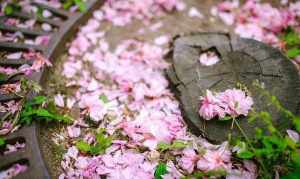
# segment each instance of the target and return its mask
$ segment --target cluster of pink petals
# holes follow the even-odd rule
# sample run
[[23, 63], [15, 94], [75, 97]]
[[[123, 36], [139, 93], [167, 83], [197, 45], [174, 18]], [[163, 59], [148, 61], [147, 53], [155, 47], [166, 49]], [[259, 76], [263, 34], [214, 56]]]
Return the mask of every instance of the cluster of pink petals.
[[257, 168], [253, 161], [244, 160], [246, 161], [243, 161], [243, 166], [238, 168], [239, 169], [234, 169], [229, 172], [229, 175], [226, 176], [226, 179], [242, 179], [240, 178], [247, 179], [256, 179], [258, 177]]
[[71, 97], [66, 99], [66, 103], [65, 100], [65, 96], [60, 94], [58, 94], [54, 96], [54, 101], [56, 105], [62, 108], [66, 108], [65, 107], [69, 109], [71, 109], [74, 105], [76, 101], [76, 99]]
[[211, 66], [219, 62], [220, 60], [218, 56], [218, 55], [213, 52], [204, 52], [206, 53], [202, 53], [199, 58], [199, 61], [202, 65], [207, 66]]
[[[200, 143], [203, 143], [201, 151], [202, 151], [199, 155], [197, 151], [197, 150], [191, 147], [187, 147], [182, 151], [182, 155], [178, 158], [178, 164], [179, 166], [190, 174], [196, 170], [199, 170], [205, 172], [218, 170], [222, 170], [231, 171], [232, 166], [231, 161], [231, 153], [229, 149], [228, 148], [228, 143], [226, 142], [222, 143], [224, 144], [214, 146], [214, 145], [209, 144], [205, 141], [201, 141]], [[204, 150], [204, 154], [202, 154], [203, 152]]]
[[0, 178], [3, 179], [10, 179], [16, 176], [21, 173], [25, 172], [27, 170], [28, 166], [26, 165], [15, 163], [17, 164], [15, 164], [8, 169], [4, 171], [0, 171]]
[[[80, 156], [78, 150], [74, 147], [69, 148], [67, 153], [64, 156], [64, 160], [62, 161], [62, 165], [63, 169], [68, 171], [60, 175], [59, 179], [70, 178], [98, 178], [101, 176], [106, 176], [107, 178], [114, 179], [118, 178], [127, 179], [138, 179], [143, 178], [148, 179], [153, 178], [154, 174], [154, 169], [157, 163], [152, 163], [146, 160], [146, 155], [142, 153], [138, 153], [133, 150], [126, 150], [122, 149], [122, 145], [118, 144], [114, 144], [105, 155], [97, 156], [93, 157], [87, 156]], [[71, 171], [70, 168], [75, 168]]]
[[3, 73], [9, 75], [20, 72], [24, 73], [27, 75], [29, 75], [33, 73], [34, 72], [38, 72], [40, 71], [42, 67], [47, 66], [52, 66], [52, 65], [49, 60], [44, 57], [41, 53], [37, 52], [29, 51], [31, 52], [20, 52], [12, 53], [7, 55], [6, 58], [9, 59], [17, 60], [23, 58], [29, 61], [31, 61], [34, 63], [31, 65], [25, 64], [17, 68], [5, 67], [0, 67], [0, 73]]
[[300, 15], [300, 2], [290, 3], [289, 7], [281, 8], [277, 8], [273, 7], [268, 3], [262, 3], [257, 0], [247, 0], [246, 3], [239, 7], [239, 0], [235, 0], [233, 1], [225, 1], [219, 4], [211, 10], [212, 14], [219, 17], [228, 25], [235, 25], [235, 32], [242, 37], [246, 38], [250, 38], [270, 44], [277, 47], [282, 47], [278, 34], [289, 26], [295, 27], [295, 29], [299, 31], [299, 22], [297, 19]]
[[218, 170], [222, 169], [228, 171], [231, 169], [231, 153], [229, 149], [228, 151], [228, 147], [227, 143], [223, 143], [217, 150], [206, 150], [205, 154], [198, 160], [197, 164], [197, 168], [201, 170], [201, 171], [205, 171]]
[[147, 22], [151, 19], [156, 16], [159, 16], [165, 13], [165, 11], [169, 11], [169, 12], [175, 9], [180, 10], [183, 5], [181, 4], [183, 3], [178, 0], [143, 0], [145, 1], [135, 0], [124, 1], [122, 0], [107, 0], [104, 6], [102, 13], [97, 17], [100, 17], [112, 23], [117, 26], [123, 26], [130, 23], [131, 22], [135, 19], [144, 20], [142, 21]]
[[41, 53], [37, 52], [26, 52], [28, 53], [24, 53], [23, 56], [26, 60], [33, 60], [33, 64], [32, 66], [28, 66], [24, 65], [20, 67], [21, 69], [21, 71], [25, 72], [27, 74], [31, 74], [32, 72], [36, 72], [40, 71], [41, 68], [45, 66], [52, 66], [52, 65], [49, 60], [44, 57]]
[[21, 91], [20, 84], [21, 83], [13, 83], [11, 84], [4, 84], [0, 86], [0, 94], [3, 94], [16, 93]]
[[13, 125], [11, 122], [4, 121], [1, 126], [0, 129], [0, 135], [5, 135], [12, 131], [14, 126]]
[[[177, 0], [156, 0], [138, 1], [132, 0], [126, 1], [108, 0], [101, 10], [95, 12], [93, 17], [79, 31], [76, 38], [70, 43], [68, 60], [64, 63], [62, 74], [67, 79], [66, 86], [75, 89], [71, 98], [59, 94], [54, 97], [56, 105], [62, 108], [66, 108], [66, 99], [72, 98], [80, 109], [80, 117], [70, 126], [66, 128], [68, 143], [68, 151], [64, 156], [61, 164], [63, 171], [59, 179], [70, 178], [96, 178], [105, 177], [114, 179], [118, 178], [131, 179], [140, 178], [153, 179], [155, 170], [161, 154], [157, 151], [158, 144], [162, 142], [171, 144], [174, 140], [189, 140], [190, 138], [181, 114], [178, 102], [168, 88], [168, 82], [164, 75], [164, 71], [168, 66], [163, 57], [168, 50], [161, 48], [166, 42], [168, 36], [162, 36], [154, 40], [155, 45], [132, 39], [121, 41], [113, 49], [105, 39], [106, 31], [101, 31], [101, 24], [105, 21], [109, 21], [118, 26], [126, 25], [134, 19], [148, 20], [153, 16], [182, 6]], [[191, 173], [196, 169], [206, 171], [221, 168], [227, 170], [231, 170], [230, 153], [225, 147], [219, 146], [212, 148], [206, 147], [207, 143], [199, 145], [207, 152], [202, 155], [192, 147], [177, 151], [178, 161], [167, 161], [167, 167], [168, 173], [163, 176], [164, 179], [181, 179], [186, 172]], [[95, 135], [90, 132], [90, 127], [83, 116], [87, 116], [100, 128], [105, 128], [107, 135], [117, 137], [113, 140], [113, 144], [101, 155], [89, 155], [81, 153], [73, 144], [79, 138], [90, 144], [95, 143]], [[214, 103], [215, 98], [207, 100]], [[162, 24], [158, 24], [155, 28], [159, 28]], [[230, 94], [227, 100], [232, 100]], [[234, 110], [228, 107], [227, 111]], [[225, 112], [223, 107], [219, 110]], [[235, 111], [241, 112], [240, 108]]]
[[237, 89], [229, 89], [225, 91], [220, 93], [216, 93], [215, 96], [211, 91], [207, 90], [207, 92], [206, 96], [202, 97], [201, 98], [201, 102], [199, 112], [200, 116], [207, 120], [209, 120], [215, 117], [222, 118], [224, 118], [226, 114], [230, 115], [232, 117], [237, 117], [241, 115], [247, 116], [249, 111], [251, 110], [253, 103], [253, 99], [249, 96], [247, 96], [245, 92], [241, 90]]
[[[64, 63], [63, 75], [68, 79], [67, 86], [77, 86], [78, 90], [74, 94], [74, 100], [78, 105], [81, 110], [81, 114], [88, 115], [111, 135], [116, 131], [120, 131], [123, 136], [128, 138], [126, 141], [115, 141], [111, 148], [103, 155], [93, 156], [85, 156], [79, 153], [75, 146], [70, 146], [69, 151], [65, 156], [62, 165], [64, 172], [60, 178], [84, 177], [89, 178], [104, 176], [111, 178], [153, 178], [157, 161], [150, 162], [144, 153], [138, 153], [130, 148], [143, 147], [155, 153], [158, 142], [170, 143], [174, 140], [186, 137], [186, 127], [183, 121], [179, 108], [179, 104], [168, 89], [168, 82], [164, 76], [163, 70], [169, 66], [163, 59], [165, 50], [158, 46], [134, 40], [126, 40], [122, 42], [112, 51], [104, 38], [105, 32], [99, 31], [100, 23], [106, 19], [100, 18], [103, 11], [98, 11], [94, 13], [94, 18], [89, 20], [86, 26], [83, 26], [78, 34], [77, 38], [70, 44], [68, 60]], [[81, 132], [80, 128], [89, 126], [85, 124], [85, 120], [81, 118], [76, 120], [74, 125], [67, 127], [67, 133], [70, 139], [82, 136], [85, 141], [92, 144], [95, 138], [89, 133], [85, 134]], [[169, 170], [171, 171], [166, 178], [180, 178], [182, 175], [176, 169], [175, 165], [169, 162]], [[65, 96], [59, 94], [54, 97], [56, 105], [60, 107], [66, 107]], [[108, 100], [102, 101], [99, 96], [105, 96]], [[115, 147], [120, 148], [121, 145], [121, 149], [111, 152]], [[95, 72], [92, 76], [91, 72], [91, 67]], [[165, 1], [157, 1], [161, 4], [166, 3]], [[146, 4], [138, 1], [133, 3]], [[123, 1], [113, 5], [122, 4]]]
[[168, 116], [162, 112], [154, 110], [148, 109], [149, 110], [142, 109], [136, 119], [132, 121], [126, 121], [122, 123], [119, 127], [123, 129], [125, 134], [129, 136], [135, 143], [141, 143], [147, 147], [151, 150], [155, 150], [156, 147], [159, 142], [165, 142], [169, 143], [173, 140], [179, 138], [183, 138], [185, 134], [184, 127], [181, 116], [176, 115]]
[[21, 143], [17, 142], [14, 144], [6, 144], [5, 151], [4, 150], [4, 155], [6, 155], [17, 151], [21, 149], [25, 148], [25, 143]]
[[20, 103], [19, 101], [11, 100], [12, 101], [4, 102], [0, 103], [0, 112], [11, 112], [13, 114], [20, 109], [21, 105], [20, 107]]

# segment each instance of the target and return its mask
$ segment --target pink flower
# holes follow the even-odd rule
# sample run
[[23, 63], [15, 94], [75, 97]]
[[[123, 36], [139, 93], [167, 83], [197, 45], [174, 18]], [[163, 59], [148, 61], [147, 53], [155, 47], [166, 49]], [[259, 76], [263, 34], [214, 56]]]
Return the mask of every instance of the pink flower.
[[220, 60], [218, 56], [213, 52], [205, 52], [207, 53], [202, 53], [199, 58], [199, 61], [202, 65], [207, 66], [211, 66], [219, 62]]
[[247, 23], [243, 24], [238, 24], [235, 29], [235, 33], [239, 35], [244, 38], [251, 38], [256, 40], [261, 41], [264, 39], [264, 32], [262, 28], [259, 25], [251, 23]]
[[204, 118], [205, 120], [209, 120], [217, 116], [222, 117], [226, 116], [225, 115], [225, 112], [223, 108], [220, 107], [220, 100], [213, 95], [211, 91], [207, 90], [207, 92], [206, 96], [201, 98], [201, 105], [199, 111], [200, 116]]
[[180, 166], [187, 171], [189, 172], [187, 173], [192, 173], [194, 170], [195, 164], [196, 164], [198, 159], [198, 155], [196, 153], [194, 149], [190, 148], [185, 148], [183, 151], [183, 156], [179, 159], [178, 164], [179, 162], [179, 166]]
[[227, 113], [233, 117], [238, 117], [236, 116], [242, 115], [247, 116], [249, 111], [251, 110], [253, 103], [253, 99], [245, 94], [246, 93], [241, 90], [235, 89], [229, 89], [224, 92], [219, 94], [218, 97], [221, 100], [226, 113]]
[[203, 171], [208, 171], [222, 169], [228, 170], [231, 169], [231, 165], [230, 161], [231, 155], [230, 151], [227, 148], [227, 143], [225, 143], [221, 145], [218, 150], [211, 150], [207, 149], [205, 154], [198, 160], [197, 164], [197, 168]]

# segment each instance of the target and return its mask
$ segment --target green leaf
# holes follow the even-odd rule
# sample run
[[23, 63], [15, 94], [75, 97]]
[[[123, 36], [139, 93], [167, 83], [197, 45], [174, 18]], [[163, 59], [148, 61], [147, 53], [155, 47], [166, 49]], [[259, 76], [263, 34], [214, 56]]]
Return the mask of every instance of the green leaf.
[[171, 148], [171, 145], [163, 142], [159, 142], [161, 143], [158, 143], [157, 148], [159, 150], [162, 152], [163, 152]]
[[297, 167], [300, 167], [300, 153], [297, 151], [295, 151], [291, 153], [291, 159], [295, 164]]
[[8, 77], [8, 75], [3, 73], [0, 73], [0, 81], [6, 81]]
[[82, 140], [81, 140], [77, 142], [76, 145], [76, 146], [78, 149], [79, 150], [82, 152], [86, 153], [90, 152], [91, 148], [91, 146], [86, 142]]
[[167, 150], [175, 150], [182, 149], [188, 146], [189, 144], [187, 142], [179, 140], [174, 140], [172, 144], [170, 144], [163, 142], [158, 143], [157, 148], [159, 150], [162, 152], [166, 151]]
[[112, 138], [111, 137], [107, 137], [102, 133], [97, 133], [96, 135], [96, 139], [99, 144], [105, 149], [111, 146], [112, 142]]
[[78, 7], [81, 12], [85, 12], [87, 9], [86, 4], [81, 0], [74, 0], [75, 3]]
[[6, 5], [4, 9], [4, 14], [6, 15], [10, 15], [14, 13], [14, 12], [18, 12], [21, 11], [21, 6], [15, 3], [10, 3]]
[[97, 155], [106, 153], [105, 152], [105, 148], [102, 147], [101, 144], [97, 143], [96, 145], [91, 147], [90, 152], [92, 155]]
[[298, 170], [295, 170], [291, 172], [284, 176], [280, 177], [282, 179], [299, 179], [300, 177], [300, 169], [296, 169]]
[[51, 118], [51, 119], [55, 118], [50, 112], [45, 109], [36, 109], [38, 110], [34, 110], [34, 114], [38, 117], [47, 118]]
[[40, 7], [38, 7], [38, 9], [36, 13], [39, 18], [43, 18], [43, 9]]
[[73, 0], [68, 0], [63, 3], [63, 8], [67, 10], [71, 8], [70, 7], [74, 4]]
[[229, 116], [225, 116], [225, 117], [218, 120], [223, 121], [227, 121], [232, 119], [233, 118]]
[[13, 6], [9, 4], [5, 6], [4, 10], [4, 14], [7, 15], [11, 15], [14, 11]]
[[296, 47], [292, 48], [287, 51], [287, 56], [290, 58], [294, 58], [300, 55], [300, 49]]
[[293, 119], [293, 123], [298, 133], [299, 131], [300, 133], [300, 116], [295, 116]]
[[154, 175], [155, 177], [155, 179], [163, 179], [162, 176], [168, 173], [166, 164], [162, 163], [159, 163], [156, 167]]
[[291, 46], [298, 45], [300, 44], [300, 38], [299, 34], [292, 29], [291, 28], [287, 30], [289, 31], [284, 35], [284, 40], [286, 44]]
[[66, 124], [71, 124], [73, 122], [73, 118], [72, 118], [68, 115], [67, 114], [65, 115], [61, 116], [63, 115], [55, 115], [55, 118], [58, 119], [59, 122], [62, 122]]
[[100, 100], [104, 103], [108, 103], [109, 101], [107, 96], [103, 94], [102, 93], [99, 97]]
[[290, 148], [295, 149], [296, 149], [296, 144], [289, 136], [285, 136], [285, 141]]
[[47, 97], [45, 96], [35, 96], [33, 99], [28, 102], [28, 104], [33, 105], [40, 105], [47, 101]]
[[242, 159], [250, 159], [254, 157], [254, 153], [251, 152], [247, 150], [243, 150], [243, 151], [237, 153], [237, 156]]
[[171, 148], [176, 149], [182, 149], [188, 146], [188, 145], [189, 144], [184, 141], [179, 140], [175, 140], [171, 146]]
[[4, 147], [6, 143], [4, 138], [1, 138], [0, 136], [0, 147]]
[[258, 140], [259, 139], [263, 137], [263, 133], [262, 129], [258, 128], [255, 128], [255, 136]]

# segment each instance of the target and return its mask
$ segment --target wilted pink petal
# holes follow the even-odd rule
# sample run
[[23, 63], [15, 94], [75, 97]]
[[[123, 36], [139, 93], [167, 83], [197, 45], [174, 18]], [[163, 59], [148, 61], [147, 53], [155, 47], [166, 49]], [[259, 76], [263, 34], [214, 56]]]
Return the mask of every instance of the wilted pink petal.
[[164, 175], [163, 174], [163, 179], [181, 179], [183, 176], [178, 170], [175, 166], [173, 162], [172, 161], [168, 161], [167, 164], [167, 169], [168, 173]]
[[205, 52], [207, 53], [202, 53], [199, 58], [199, 61], [202, 65], [207, 66], [211, 66], [219, 62], [220, 60], [218, 56], [213, 52]]
[[26, 165], [15, 163], [17, 164], [15, 164], [8, 169], [0, 172], [0, 178], [6, 179], [10, 179], [16, 176], [21, 173], [25, 172], [27, 170], [28, 166]]
[[41, 27], [44, 31], [48, 32], [52, 30], [52, 26], [50, 24], [44, 23], [41, 25]]
[[11, 59], [20, 59], [22, 56], [22, 52], [15, 52], [17, 53], [12, 53], [6, 56], [6, 58]]
[[211, 150], [207, 149], [204, 155], [198, 160], [197, 164], [197, 168], [203, 171], [210, 171], [214, 170], [223, 169], [227, 170], [231, 168], [230, 157], [231, 159], [231, 154], [229, 150], [227, 148], [227, 143], [223, 143], [217, 150]]
[[179, 162], [179, 166], [180, 166], [187, 171], [189, 172], [187, 173], [192, 173], [194, 170], [195, 165], [197, 162], [197, 161], [199, 158], [195, 151], [193, 150], [195, 149], [189, 148], [185, 148], [182, 153], [183, 153], [183, 155], [178, 162]]
[[38, 36], [35, 40], [35, 45], [44, 45], [44, 46], [48, 45], [48, 44], [50, 40], [50, 36], [46, 35], [42, 36]]
[[5, 155], [18, 151], [18, 150], [23, 148], [25, 147], [25, 143], [21, 143], [17, 142], [14, 144], [7, 144], [5, 149], [4, 154]]
[[169, 37], [165, 35], [161, 36], [160, 36], [156, 38], [155, 37], [154, 43], [157, 45], [163, 45], [169, 42]]
[[150, 26], [149, 29], [152, 31], [156, 31], [163, 26], [163, 24], [160, 20], [160, 22], [158, 22]]
[[81, 132], [80, 128], [72, 126], [68, 126], [67, 128], [68, 134], [70, 138], [75, 138], [80, 136], [80, 130]]
[[73, 107], [76, 101], [76, 99], [74, 98], [67, 98], [67, 108], [70, 109]]
[[60, 94], [58, 94], [54, 96], [54, 101], [56, 105], [60, 107], [64, 107], [65, 106], [64, 103], [64, 97]]
[[191, 7], [188, 13], [189, 17], [196, 17], [201, 19], [204, 18], [203, 14], [201, 14], [199, 10], [195, 7]]
[[287, 131], [288, 135], [295, 143], [299, 142], [300, 137], [298, 132], [294, 131], [295, 130], [288, 129]]

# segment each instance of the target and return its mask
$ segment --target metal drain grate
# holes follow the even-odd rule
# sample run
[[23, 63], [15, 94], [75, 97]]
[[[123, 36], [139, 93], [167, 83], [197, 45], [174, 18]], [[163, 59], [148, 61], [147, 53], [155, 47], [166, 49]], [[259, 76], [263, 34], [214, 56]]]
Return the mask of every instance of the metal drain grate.
[[[28, 45], [20, 42], [16, 43], [4, 42], [0, 42], [0, 52], [13, 52], [34, 50], [40, 52], [48, 59], [56, 59], [64, 50], [66, 43], [75, 33], [78, 27], [83, 23], [91, 16], [93, 11], [99, 8], [103, 4], [104, 0], [89, 0], [87, 3], [87, 9], [84, 13], [78, 12], [72, 13], [61, 9], [57, 9], [34, 1], [30, 4], [49, 11], [56, 17], [60, 17], [60, 20], [56, 20], [40, 17], [33, 14], [22, 12], [14, 13], [9, 16], [11, 17], [24, 20], [33, 19], [40, 23], [47, 23], [55, 27], [49, 32], [36, 29], [30, 30], [32, 29], [21, 28], [13, 26], [5, 25], [3, 20], [9, 17], [5, 16], [0, 17], [0, 32], [21, 32], [26, 37], [35, 37], [43, 35], [50, 35], [50, 40], [47, 46]], [[2, 156], [0, 156], [0, 170], [5, 168], [17, 162], [28, 162], [28, 169], [14, 178], [27, 179], [45, 179], [50, 177], [40, 151], [38, 139], [38, 130], [39, 128], [37, 124], [33, 124], [30, 126], [26, 126], [15, 132], [4, 137], [8, 141], [16, 141], [20, 139], [26, 143], [25, 148], [21, 149], [16, 152]], [[18, 67], [24, 64], [33, 64], [29, 61], [24, 59], [14, 59], [14, 60], [2, 58], [0, 61], [0, 67]], [[13, 83], [19, 81], [23, 74], [20, 73], [0, 81], [0, 85]], [[43, 76], [45, 69], [42, 69], [41, 72], [35, 73], [28, 78], [41, 84]], [[0, 95], [0, 102], [2, 102], [19, 99], [19, 97], [13, 94], [9, 94], [7, 95]], [[5, 114], [1, 114], [2, 117]]]

